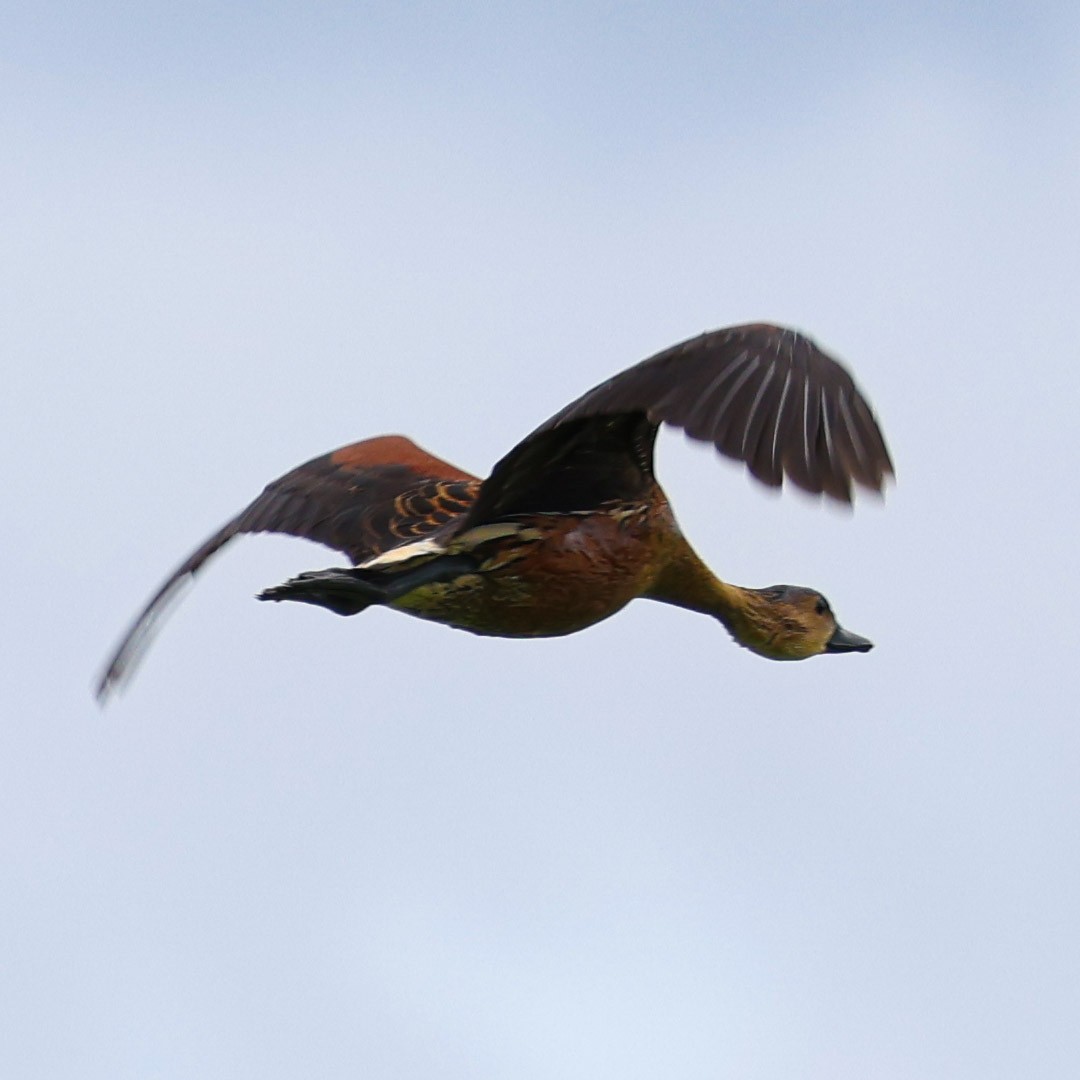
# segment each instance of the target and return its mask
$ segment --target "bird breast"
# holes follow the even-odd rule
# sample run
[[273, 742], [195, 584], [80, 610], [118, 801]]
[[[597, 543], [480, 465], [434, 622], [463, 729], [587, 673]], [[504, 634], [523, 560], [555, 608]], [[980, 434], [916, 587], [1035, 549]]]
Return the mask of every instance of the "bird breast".
[[575, 632], [615, 614], [631, 600], [647, 591], [655, 579], [663, 557], [665, 526], [654, 506], [622, 504], [593, 512], [529, 515], [519, 534], [482, 542], [473, 550], [481, 560], [478, 570], [445, 583], [423, 586], [394, 602], [394, 606], [411, 614], [484, 635], [515, 637], [557, 636]]

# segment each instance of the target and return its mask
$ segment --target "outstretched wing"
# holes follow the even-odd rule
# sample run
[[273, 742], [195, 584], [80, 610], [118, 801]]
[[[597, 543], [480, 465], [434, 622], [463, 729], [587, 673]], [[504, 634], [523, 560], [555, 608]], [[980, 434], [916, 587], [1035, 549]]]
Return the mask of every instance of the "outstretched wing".
[[[607, 468], [621, 438], [623, 473], [605, 496], [602, 469], [593, 470], [592, 496], [617, 498], [630, 465], [637, 467], [642, 483], [651, 480], [651, 441], [660, 422], [681, 428], [692, 438], [713, 443], [721, 453], [746, 463], [752, 475], [769, 486], [780, 487], [785, 476], [802, 489], [850, 503], [853, 482], [878, 492], [894, 471], [885, 442], [869, 405], [846, 370], [806, 336], [789, 329], [759, 322], [707, 333], [666, 350], [612, 377], [565, 407], [525, 439], [497, 464], [462, 527], [476, 525], [505, 513], [544, 509], [559, 470], [586, 469], [602, 444], [608, 453]], [[583, 494], [589, 485], [577, 485]]]
[[247, 533], [276, 532], [313, 540], [345, 553], [356, 564], [398, 544], [427, 536], [467, 512], [481, 484], [477, 478], [431, 455], [403, 436], [383, 436], [355, 443], [309, 461], [269, 484], [251, 504], [204, 542], [165, 581], [127, 631], [96, 687], [99, 699], [103, 699], [131, 673], [156, 624], [161, 620], [171, 601], [213, 555], [236, 536]]

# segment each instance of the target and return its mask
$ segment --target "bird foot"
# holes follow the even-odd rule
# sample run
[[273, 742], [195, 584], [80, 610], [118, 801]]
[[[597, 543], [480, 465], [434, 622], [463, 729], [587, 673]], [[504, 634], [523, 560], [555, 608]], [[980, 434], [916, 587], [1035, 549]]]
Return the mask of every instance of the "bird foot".
[[385, 590], [367, 580], [360, 578], [355, 570], [347, 568], [335, 568], [329, 570], [305, 572], [280, 585], [268, 588], [257, 595], [257, 599], [273, 601], [292, 600], [324, 607], [342, 616], [355, 615], [370, 605], [384, 602], [387, 598]]

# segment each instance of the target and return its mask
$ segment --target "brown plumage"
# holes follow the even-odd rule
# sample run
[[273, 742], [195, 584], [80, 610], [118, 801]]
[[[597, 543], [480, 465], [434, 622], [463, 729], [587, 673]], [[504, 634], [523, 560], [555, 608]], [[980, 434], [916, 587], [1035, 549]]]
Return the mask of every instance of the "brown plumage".
[[377, 603], [483, 634], [528, 637], [570, 633], [605, 618], [640, 596], [715, 615], [740, 643], [769, 658], [797, 659], [827, 651], [867, 651], [870, 643], [841, 629], [819, 592], [787, 586], [748, 590], [723, 582], [707, 569], [683, 537], [653, 473], [653, 446], [660, 423], [671, 425], [745, 463], [757, 480], [778, 487], [785, 477], [806, 491], [850, 503], [853, 482], [879, 492], [894, 469], [871, 409], [846, 371], [804, 335], [768, 324], [748, 324], [701, 335], [639, 363], [576, 399], [514, 447], [483, 482], [396, 435], [368, 439], [314, 459], [282, 476], [181, 564], [154, 595], [125, 636], [101, 678], [97, 694], [103, 698], [129, 674], [142, 644], [180, 586], [226, 543], [242, 533], [279, 532], [313, 540], [346, 553], [355, 567], [308, 573], [262, 593], [260, 599], [294, 599], [350, 615]]

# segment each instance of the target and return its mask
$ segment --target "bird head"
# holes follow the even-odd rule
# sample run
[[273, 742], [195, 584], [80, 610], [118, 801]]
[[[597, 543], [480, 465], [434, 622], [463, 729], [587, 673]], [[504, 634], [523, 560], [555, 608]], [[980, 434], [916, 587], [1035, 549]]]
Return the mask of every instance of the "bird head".
[[799, 660], [824, 653], [867, 652], [874, 646], [869, 640], [845, 630], [837, 621], [827, 600], [818, 592], [809, 588], [782, 585], [758, 589], [742, 589], [741, 618], [733, 621], [732, 633], [741, 644], [763, 657], [778, 660]]

